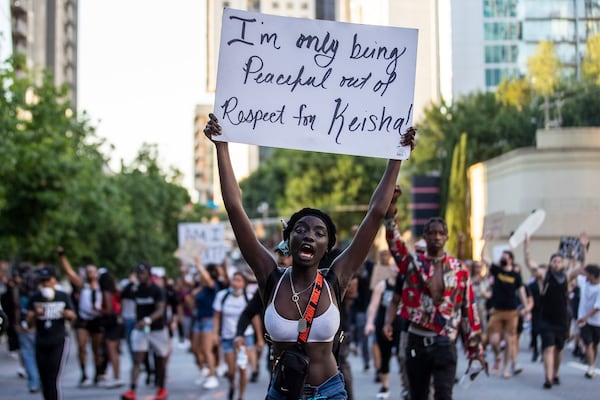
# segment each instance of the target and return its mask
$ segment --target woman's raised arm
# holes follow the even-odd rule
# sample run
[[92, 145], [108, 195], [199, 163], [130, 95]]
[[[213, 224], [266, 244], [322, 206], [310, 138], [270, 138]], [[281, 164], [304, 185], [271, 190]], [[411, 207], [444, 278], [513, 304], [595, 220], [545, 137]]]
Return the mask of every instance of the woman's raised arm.
[[[389, 160], [387, 167], [377, 187], [372, 195], [368, 211], [350, 244], [336, 259], [332, 264], [332, 268], [335, 272], [339, 279], [340, 286], [344, 292], [348, 283], [352, 277], [358, 270], [366, 258], [388, 208], [393, 196], [401, 165], [401, 160]], [[410, 145], [412, 150], [415, 146], [415, 129], [410, 127], [402, 139], [402, 145]]]
[[245, 260], [253, 271], [260, 287], [264, 288], [269, 275], [276, 266], [276, 262], [268, 250], [258, 241], [251, 223], [243, 207], [240, 188], [233, 171], [227, 142], [213, 141], [212, 137], [221, 134], [221, 128], [215, 116], [211, 113], [207, 124], [204, 130], [205, 135], [215, 144], [216, 149], [220, 183], [224, 205], [240, 250]]

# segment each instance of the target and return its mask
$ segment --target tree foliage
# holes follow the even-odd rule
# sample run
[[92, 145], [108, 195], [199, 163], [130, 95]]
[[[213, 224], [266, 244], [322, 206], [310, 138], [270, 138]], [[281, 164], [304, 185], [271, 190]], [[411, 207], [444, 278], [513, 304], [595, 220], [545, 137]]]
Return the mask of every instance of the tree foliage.
[[598, 33], [589, 37], [586, 44], [586, 48], [582, 64], [582, 75], [584, 80], [597, 86], [600, 86], [600, 33]]
[[90, 262], [123, 274], [139, 261], [146, 260], [154, 265], [174, 266], [173, 252], [177, 246], [177, 223], [190, 215], [194, 217], [203, 212], [188, 209], [189, 196], [180, 183], [180, 173], [176, 171], [163, 172], [159, 166], [156, 146], [143, 146], [132, 165], [122, 165], [122, 170], [114, 174], [107, 169], [108, 157], [101, 152], [103, 141], [97, 137], [85, 113], [79, 114], [70, 109], [70, 101], [66, 87], [55, 88], [51, 74], [46, 73], [38, 86], [30, 76], [17, 77], [12, 66], [0, 70], [0, 155], [3, 161], [0, 165], [0, 257], [33, 262], [46, 261], [53, 262], [55, 246], [62, 245], [75, 265]]
[[432, 105], [425, 110], [425, 116], [418, 126], [418, 149], [413, 154], [411, 162], [411, 171], [420, 174], [439, 174], [441, 178], [441, 193], [442, 215], [445, 215], [448, 199], [448, 192], [453, 150], [459, 141], [462, 132], [468, 134], [469, 142], [465, 152], [466, 167], [491, 158], [516, 148], [532, 146], [535, 140], [535, 110], [527, 103], [515, 106], [500, 95], [479, 92], [458, 98], [453, 104]]
[[275, 149], [269, 159], [259, 167], [257, 171], [241, 182], [243, 202], [251, 217], [259, 217], [260, 213], [256, 211], [261, 201], [270, 204], [271, 215], [287, 218], [294, 212], [303, 207], [319, 208], [329, 212], [336, 223], [340, 232], [340, 240], [345, 239], [349, 234], [351, 226], [360, 222], [364, 216], [372, 194], [385, 168], [386, 161], [382, 159], [280, 149]]
[[445, 215], [445, 219], [448, 227], [449, 238], [446, 247], [452, 254], [457, 254], [459, 245], [458, 234], [464, 234], [468, 237], [469, 228], [468, 217], [469, 213], [467, 208], [468, 202], [468, 185], [466, 163], [467, 141], [467, 134], [462, 132], [459, 142], [454, 146], [449, 182], [449, 187], [448, 204]]

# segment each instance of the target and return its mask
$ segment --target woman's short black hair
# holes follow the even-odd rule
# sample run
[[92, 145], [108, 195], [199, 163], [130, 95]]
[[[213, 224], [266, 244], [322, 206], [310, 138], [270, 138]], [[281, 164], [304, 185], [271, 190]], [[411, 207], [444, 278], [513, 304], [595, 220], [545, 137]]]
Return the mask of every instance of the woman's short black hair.
[[333, 221], [329, 215], [317, 209], [309, 208], [303, 208], [291, 216], [283, 232], [283, 236], [284, 240], [288, 240], [290, 236], [292, 230], [295, 224], [302, 218], [306, 216], [313, 216], [318, 218], [322, 220], [325, 224], [327, 228], [328, 232], [328, 251], [330, 251], [334, 246], [336, 242], [336, 227]]

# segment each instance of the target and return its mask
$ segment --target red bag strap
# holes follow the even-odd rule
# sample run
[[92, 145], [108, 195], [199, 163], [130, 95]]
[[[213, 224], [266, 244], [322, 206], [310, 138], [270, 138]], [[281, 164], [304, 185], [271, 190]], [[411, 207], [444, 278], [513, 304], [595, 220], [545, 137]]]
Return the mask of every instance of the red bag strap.
[[307, 322], [307, 326], [306, 330], [298, 335], [298, 343], [306, 343], [310, 332], [314, 315], [316, 312], [316, 308], [318, 304], [322, 290], [323, 284], [323, 276], [321, 272], [317, 270], [317, 275], [315, 279], [315, 282], [310, 299], [304, 314], [304, 318]]

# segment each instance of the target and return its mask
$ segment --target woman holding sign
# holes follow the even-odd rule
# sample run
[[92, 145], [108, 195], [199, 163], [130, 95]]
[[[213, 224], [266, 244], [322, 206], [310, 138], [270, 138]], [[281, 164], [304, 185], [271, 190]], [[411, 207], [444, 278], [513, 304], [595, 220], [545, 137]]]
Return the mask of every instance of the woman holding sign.
[[[329, 270], [319, 271], [319, 263], [334, 246], [336, 239], [336, 228], [330, 217], [320, 210], [305, 208], [292, 215], [283, 232], [284, 241], [280, 247], [292, 256], [292, 266], [286, 270], [279, 269], [270, 251], [259, 242], [242, 204], [241, 193], [232, 168], [227, 142], [212, 141], [216, 147], [221, 188], [225, 207], [242, 255], [255, 274], [265, 306], [265, 327], [273, 342], [274, 355], [276, 360], [267, 398], [273, 400], [318, 397], [322, 399], [347, 399], [343, 377], [339, 371], [333, 351], [334, 340], [340, 324], [339, 308], [349, 282], [360, 267], [367, 255], [391, 200], [401, 164], [400, 160], [390, 160], [386, 169], [371, 199], [369, 209], [350, 245], [332, 262]], [[209, 114], [210, 119], [204, 130], [205, 135], [210, 139], [221, 134], [221, 128], [214, 114]], [[402, 138], [402, 145], [415, 147], [415, 130], [411, 127]]]

